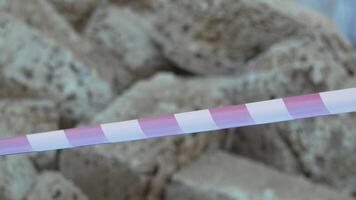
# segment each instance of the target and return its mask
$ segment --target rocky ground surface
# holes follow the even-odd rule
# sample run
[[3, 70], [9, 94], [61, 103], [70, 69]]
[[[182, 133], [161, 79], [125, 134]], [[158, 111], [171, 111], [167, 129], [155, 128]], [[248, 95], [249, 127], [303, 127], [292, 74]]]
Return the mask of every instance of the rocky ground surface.
[[[0, 0], [0, 133], [2, 137], [99, 123], [133, 119], [139, 117], [188, 111], [218, 106], [270, 99], [279, 97], [351, 87], [355, 86], [356, 57], [350, 44], [339, 32], [333, 23], [312, 11], [294, 4], [292, 0], [130, 0], [26, 0]], [[356, 196], [356, 135], [355, 114], [311, 119], [211, 132], [73, 149], [0, 157], [0, 200], [7, 200], [169, 200], [197, 199], [246, 200], [307, 200], [311, 199], [350, 200]]]

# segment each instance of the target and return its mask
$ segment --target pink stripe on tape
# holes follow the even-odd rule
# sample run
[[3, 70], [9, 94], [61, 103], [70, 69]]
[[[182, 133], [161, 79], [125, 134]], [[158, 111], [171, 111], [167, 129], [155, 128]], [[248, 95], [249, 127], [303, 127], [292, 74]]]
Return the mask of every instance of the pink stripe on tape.
[[166, 115], [162, 116], [146, 118], [142, 118], [138, 120], [140, 125], [140, 126], [147, 137], [156, 137], [166, 135], [171, 135], [178, 134], [182, 133], [182, 131], [178, 125], [178, 124], [174, 116], [175, 115]]
[[293, 97], [287, 97], [283, 99], [287, 107], [289, 112], [295, 120], [296, 119], [310, 117], [326, 115], [329, 114], [329, 113], [321, 99], [319, 94], [310, 94], [308, 95], [299, 96]]
[[0, 140], [0, 155], [15, 154], [20, 153], [24, 153], [28, 152], [33, 151], [31, 146], [28, 141], [26, 135], [22, 135], [20, 136], [16, 136], [12, 137], [4, 138]]
[[255, 124], [254, 120], [251, 117], [249, 113], [245, 104], [241, 104], [243, 105], [228, 106], [217, 108], [210, 109], [210, 114], [211, 112], [212, 117], [219, 128], [226, 128], [235, 127], [246, 126], [250, 125]]
[[108, 142], [104, 135], [104, 134], [100, 126], [101, 125], [94, 125], [92, 126], [84, 127], [69, 129], [64, 130], [70, 144], [76, 147], [79, 146], [83, 146], [93, 144], [97, 144], [104, 143]]

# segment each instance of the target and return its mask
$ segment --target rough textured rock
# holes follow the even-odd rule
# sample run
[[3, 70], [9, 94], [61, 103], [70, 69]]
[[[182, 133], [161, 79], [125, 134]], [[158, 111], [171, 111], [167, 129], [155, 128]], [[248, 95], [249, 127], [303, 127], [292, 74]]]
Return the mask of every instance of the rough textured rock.
[[327, 35], [330, 34], [337, 36], [333, 42], [346, 46], [350, 50], [350, 45], [344, 41], [331, 23], [327, 19], [302, 8], [290, 1], [276, 0], [258, 0], [254, 1], [244, 0], [214, 1], [210, 0], [196, 1], [182, 0], [184, 1], [169, 1], [169, 3], [162, 3], [162, 7], [155, 18], [155, 24], [160, 34], [155, 34], [155, 38], [161, 45], [166, 56], [176, 63], [180, 67], [189, 71], [201, 74], [225, 74], [240, 70], [244, 68], [244, 63], [252, 59], [265, 50], [274, 43], [304, 32], [305, 30], [314, 29], [319, 29]]
[[[18, 134], [25, 134], [45, 131], [54, 130], [58, 129], [59, 115], [53, 102], [48, 100], [28, 99], [18, 100], [14, 101], [14, 99], [0, 99], [0, 114], [1, 118], [0, 123], [0, 137], [12, 136]], [[39, 169], [46, 169], [54, 167], [55, 157], [55, 151], [48, 152], [44, 152], [29, 154], [29, 156], [35, 165]]]
[[[283, 73], [290, 77], [291, 81], [295, 84], [301, 85], [303, 89], [302, 93], [313, 91], [315, 92], [319, 91], [335, 89], [339, 89], [343, 87], [345, 80], [352, 78], [353, 74], [349, 73], [348, 67], [345, 62], [349, 59], [347, 55], [351, 55], [351, 52], [348, 52], [346, 47], [331, 43], [337, 41], [337, 38], [327, 37], [322, 32], [310, 31], [308, 34], [282, 41], [273, 45], [266, 51], [253, 60], [248, 63], [247, 68], [252, 71], [276, 69], [276, 73]], [[282, 93], [281, 95], [286, 95]]]
[[[159, 199], [163, 188], [172, 173], [193, 160], [204, 152], [219, 147], [224, 135], [216, 133], [201, 134], [162, 138], [133, 142], [98, 146], [73, 150], [66, 150], [62, 152], [60, 162], [60, 169], [66, 177], [72, 180], [86, 192], [90, 198], [96, 199], [103, 196], [107, 199]], [[104, 112], [94, 119], [92, 123], [131, 119], [144, 116], [163, 114], [200, 109], [225, 104], [227, 100], [221, 91], [202, 82], [189, 81], [177, 78], [170, 74], [160, 74], [150, 80], [139, 82], [110, 105]], [[102, 174], [98, 177], [95, 177], [95, 181], [89, 174]]]
[[55, 172], [44, 172], [38, 177], [36, 182], [33, 188], [25, 198], [27, 200], [87, 200], [87, 197], [82, 193], [80, 189], [76, 187], [73, 183], [66, 179], [60, 174]]
[[339, 60], [334, 57], [338, 56], [327, 52], [328, 48], [315, 41], [320, 37], [313, 37], [309, 38], [303, 37], [288, 40], [272, 45], [270, 49], [248, 63], [248, 68], [252, 71], [233, 77], [215, 78], [205, 79], [214, 84], [214, 87], [219, 87], [226, 93], [227, 97], [235, 103], [242, 103], [265, 100], [286, 96], [297, 95], [316, 92], [344, 88], [346, 80], [353, 80], [353, 76], [342, 62], [344, 58]]
[[211, 200], [215, 199], [228, 200], [282, 200], [286, 199], [295, 200], [322, 200], [326, 199], [333, 200], [349, 200], [353, 199], [324, 187], [313, 184], [300, 177], [286, 175], [251, 161], [222, 152], [216, 152], [205, 156], [198, 161], [174, 175], [172, 183], [168, 187], [166, 194], [166, 199], [177, 200], [189, 199], [190, 200], [204, 199]]
[[45, 0], [31, 0], [27, 1], [17, 0], [10, 1], [4, 0], [2, 3], [0, 0], [0, 12], [5, 12], [12, 15], [21, 20], [33, 28], [38, 30], [47, 37], [55, 40], [57, 45], [70, 49], [74, 57], [82, 62], [89, 67], [95, 69], [98, 73], [100, 77], [108, 81], [112, 86], [115, 91], [120, 92], [131, 84], [135, 75], [129, 72], [118, 59], [111, 55], [111, 52], [91, 43], [88, 39], [78, 34], [72, 27], [56, 10], [50, 3]]
[[[0, 20], [0, 73], [1, 91], [7, 91], [11, 94], [14, 91], [34, 91], [37, 95], [51, 99], [57, 103], [61, 114], [65, 118], [71, 120], [75, 120], [88, 118], [104, 107], [111, 99], [111, 90], [109, 84], [98, 77], [95, 71], [82, 64], [80, 61], [75, 59], [70, 51], [60, 47], [50, 40], [45, 38], [37, 32], [17, 21], [13, 18], [3, 14]], [[14, 88], [2, 87], [11, 84]]]
[[115, 57], [118, 57], [121, 62], [120, 64], [124, 66], [134, 73], [138, 77], [151, 74], [162, 66], [164, 62], [157, 47], [156, 47], [151, 38], [150, 33], [153, 26], [147, 21], [143, 20], [142, 16], [138, 15], [128, 8], [119, 8], [111, 5], [106, 7], [96, 9], [96, 10], [87, 26], [86, 33], [87, 37], [101, 46], [111, 51]]
[[27, 157], [21, 156], [11, 156], [7, 157], [2, 155], [0, 158], [0, 199], [5, 200], [22, 200], [24, 196], [28, 191], [31, 187], [36, 177], [36, 172], [32, 164]]

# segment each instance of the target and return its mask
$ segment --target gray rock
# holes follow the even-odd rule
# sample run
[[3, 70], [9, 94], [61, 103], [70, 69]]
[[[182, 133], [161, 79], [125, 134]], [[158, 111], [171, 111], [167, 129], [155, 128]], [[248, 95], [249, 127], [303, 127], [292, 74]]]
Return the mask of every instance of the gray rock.
[[[78, 34], [71, 26], [57, 11], [50, 3], [44, 0], [31, 0], [27, 1], [17, 0], [9, 1], [5, 0], [0, 2], [0, 12], [4, 12], [14, 16], [33, 28], [36, 29], [49, 38], [56, 41], [56, 45], [69, 49], [72, 53], [74, 58], [78, 60], [88, 67], [97, 71], [100, 78], [107, 80], [111, 84], [113, 89], [118, 93], [129, 86], [133, 81], [134, 74], [130, 73], [110, 52], [93, 44], [87, 39]], [[12, 87], [13, 83], [7, 85], [7, 87]]]
[[77, 120], [89, 118], [103, 108], [111, 99], [111, 88], [107, 82], [99, 78], [95, 70], [89, 68], [73, 57], [72, 53], [66, 49], [58, 46], [51, 40], [45, 38], [37, 32], [33, 30], [9, 16], [2, 14], [0, 21], [0, 71], [1, 81], [5, 86], [14, 83], [13, 88], [4, 88], [0, 86], [2, 91], [8, 91], [12, 94], [12, 90], [29, 91], [33, 91], [39, 96], [49, 98], [57, 103], [61, 116], [69, 120]]
[[98, 8], [89, 21], [86, 30], [86, 36], [92, 41], [112, 52], [115, 57], [119, 58], [121, 66], [125, 66], [129, 71], [133, 72], [136, 77], [144, 77], [156, 71], [163, 65], [164, 61], [155, 45], [152, 40], [150, 34], [152, 27], [149, 21], [127, 8], [119, 8], [112, 5], [106, 7]]
[[[103, 196], [107, 199], [159, 199], [163, 188], [173, 172], [195, 159], [208, 150], [218, 148], [224, 138], [223, 134], [216, 132], [215, 133], [190, 135], [153, 139], [142, 141], [103, 145], [73, 150], [66, 150], [62, 152], [60, 160], [60, 169], [66, 177], [72, 180], [86, 192], [90, 198], [97, 199]], [[149, 80], [139, 82], [121, 96], [91, 122], [94, 123], [116, 121], [131, 119], [139, 117], [187, 111], [215, 106], [228, 103], [222, 92], [217, 88], [212, 87], [213, 83], [208, 84], [200, 81], [189, 81], [175, 77], [171, 74], [160, 74]], [[100, 177], [93, 177], [88, 174], [100, 174]]]
[[[3, 137], [12, 136], [20, 134], [24, 134], [40, 132], [54, 130], [58, 129], [59, 118], [59, 114], [53, 102], [48, 100], [30, 99], [0, 99], [0, 114], [1, 118], [0, 123], [0, 136]], [[48, 151], [50, 152], [32, 153], [28, 155], [34, 163], [39, 170], [53, 168], [55, 161], [55, 151]]]
[[87, 198], [80, 189], [76, 187], [73, 183], [63, 177], [60, 173], [54, 172], [45, 172], [38, 176], [37, 180], [33, 188], [26, 197], [25, 200], [87, 200]]
[[2, 155], [0, 158], [0, 199], [5, 200], [22, 200], [31, 187], [35, 179], [37, 174], [32, 164], [27, 157], [23, 156], [11, 156], [7, 157]]
[[189, 166], [183, 169], [173, 176], [172, 183], [169, 185], [165, 195], [166, 199], [177, 200], [188, 200], [204, 199], [211, 200], [215, 199], [228, 200], [282, 200], [286, 199], [293, 200], [323, 200], [321, 199], [337, 200], [346, 199], [351, 200], [351, 198], [336, 192], [328, 188], [313, 184], [300, 177], [290, 176], [268, 168], [260, 164], [235, 156], [222, 152], [215, 152], [204, 156], [196, 162]]
[[163, 49], [165, 56], [172, 60], [177, 66], [189, 71], [200, 74], [227, 74], [241, 70], [245, 68], [245, 63], [251, 60], [275, 43], [302, 33], [310, 29], [320, 29], [327, 36], [331, 34], [336, 36], [332, 41], [338, 45], [345, 46], [351, 51], [351, 45], [346, 43], [329, 20], [311, 12], [289, 1], [275, 0], [260, 0], [254, 1], [244, 0], [214, 1], [210, 0], [196, 1], [183, 0], [181, 1], [163, 1], [161, 8], [155, 18], [155, 24], [158, 30], [158, 34], [154, 34], [156, 39]]

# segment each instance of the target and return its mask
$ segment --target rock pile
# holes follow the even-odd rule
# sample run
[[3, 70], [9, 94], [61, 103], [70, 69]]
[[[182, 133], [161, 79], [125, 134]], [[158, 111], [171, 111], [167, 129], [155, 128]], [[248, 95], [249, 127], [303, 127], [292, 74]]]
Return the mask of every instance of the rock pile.
[[[344, 39], [329, 20], [289, 1], [281, 0], [147, 0], [99, 0], [27, 0], [0, 0], [0, 136], [4, 137], [91, 124], [103, 123], [254, 101], [355, 86], [356, 57], [348, 41]], [[318, 199], [347, 200], [356, 195], [356, 160], [353, 155], [356, 150], [355, 114], [344, 115], [217, 131], [213, 132], [87, 147], [22, 155], [0, 157], [0, 199], [9, 200], [83, 200], [92, 199], [115, 200], [215, 199], [230, 200], [294, 199], [299, 200]]]

